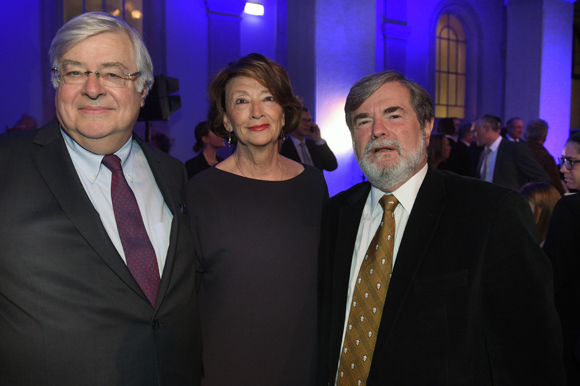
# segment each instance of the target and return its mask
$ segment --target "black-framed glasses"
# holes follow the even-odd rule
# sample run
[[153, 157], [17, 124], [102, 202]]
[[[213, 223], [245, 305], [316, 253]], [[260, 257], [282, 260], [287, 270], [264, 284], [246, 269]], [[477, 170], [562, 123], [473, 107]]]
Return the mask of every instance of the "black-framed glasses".
[[115, 68], [104, 71], [83, 71], [79, 69], [71, 68], [67, 68], [62, 70], [58, 68], [53, 68], [51, 69], [56, 75], [58, 81], [67, 84], [83, 84], [88, 78], [90, 74], [95, 74], [103, 86], [108, 87], [122, 88], [127, 86], [131, 82], [137, 79], [141, 72], [137, 72], [130, 74], [125, 74], [120, 70]]
[[565, 165], [566, 169], [571, 170], [573, 169], [575, 163], [580, 163], [580, 160], [573, 160], [568, 158], [560, 157], [559, 159], [560, 165]]

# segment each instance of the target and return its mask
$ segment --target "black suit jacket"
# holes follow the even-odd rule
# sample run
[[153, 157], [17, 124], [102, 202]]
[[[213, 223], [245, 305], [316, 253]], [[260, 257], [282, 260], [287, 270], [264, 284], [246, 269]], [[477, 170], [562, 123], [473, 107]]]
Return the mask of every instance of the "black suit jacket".
[[[580, 211], [580, 194], [576, 193], [562, 198], [557, 202], [552, 215], [547, 236], [543, 248], [551, 260], [554, 271], [555, 299], [562, 326], [564, 341], [564, 357], [569, 385], [580, 385], [580, 343], [577, 343], [580, 338]], [[576, 356], [574, 352], [575, 346], [577, 351]]]
[[[518, 193], [495, 185], [437, 170], [430, 166], [421, 186], [405, 229], [390, 282], [367, 385], [562, 385], [564, 380], [561, 352], [561, 332], [553, 300], [551, 266], [538, 244], [533, 216], [525, 199]], [[324, 211], [320, 265], [320, 385], [333, 385], [339, 360], [345, 316], [347, 290], [355, 241], [363, 208], [371, 187], [369, 183], [361, 183], [331, 198]]]
[[518, 190], [528, 182], [545, 182], [550, 183], [550, 177], [538, 162], [534, 158], [531, 153], [528, 146], [523, 142], [513, 142], [503, 138], [498, 148], [492, 183]]
[[181, 163], [137, 139], [144, 152], [165, 202], [173, 215], [170, 242], [155, 309], [150, 304], [110, 240], [95, 209], [83, 188], [59, 130], [58, 122], [54, 120], [39, 130], [0, 135], [0, 238], [2, 245], [0, 254], [0, 385], [168, 385], [198, 385], [201, 371], [200, 338], [194, 278], [194, 253], [186, 215], [181, 211], [186, 175]]
[[[315, 167], [322, 171], [323, 170], [332, 171], [336, 169], [338, 165], [336, 158], [326, 142], [324, 145], [317, 145], [315, 141], [311, 139], [306, 139], [305, 142], [311, 157], [313, 163]], [[280, 154], [297, 162], [301, 162], [298, 152], [293, 142], [289, 136], [283, 143], [281, 149]]]
[[471, 157], [469, 148], [466, 144], [459, 140], [457, 141], [448, 138], [451, 148], [450, 154], [449, 158], [445, 161], [447, 169], [445, 169], [460, 175], [472, 177]]

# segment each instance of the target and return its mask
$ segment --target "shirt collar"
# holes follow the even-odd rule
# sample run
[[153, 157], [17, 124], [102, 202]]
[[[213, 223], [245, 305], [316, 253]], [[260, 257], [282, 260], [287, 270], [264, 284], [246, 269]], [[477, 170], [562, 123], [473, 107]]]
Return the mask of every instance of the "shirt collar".
[[302, 141], [301, 141], [293, 136], [294, 135], [290, 135], [290, 139], [291, 138], [293, 142], [296, 147], [300, 146], [301, 143], [305, 143], [305, 139]]
[[[78, 169], [89, 180], [91, 184], [98, 178], [102, 163], [101, 163], [104, 156], [90, 152], [81, 146], [61, 128], [61, 135], [63, 136], [65, 144]], [[131, 137], [115, 154], [120, 158], [124, 173], [131, 182], [133, 180], [132, 171], [133, 164], [131, 155], [137, 150], [133, 145], [133, 138]]]
[[502, 136], [498, 136], [498, 137], [489, 147], [490, 150], [494, 152], [496, 152], [502, 140]]
[[[406, 212], [410, 214], [418, 193], [418, 191], [426, 175], [428, 167], [426, 163], [424, 167], [396, 190], [392, 194], [396, 197], [399, 202], [399, 204]], [[386, 193], [372, 185], [371, 192], [371, 204], [372, 214], [379, 206], [379, 200]]]

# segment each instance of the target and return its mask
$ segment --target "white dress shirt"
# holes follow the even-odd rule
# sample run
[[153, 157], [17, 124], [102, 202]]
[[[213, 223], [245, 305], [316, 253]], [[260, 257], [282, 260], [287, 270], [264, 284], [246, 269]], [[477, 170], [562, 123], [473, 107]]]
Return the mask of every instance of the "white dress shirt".
[[485, 181], [492, 182], [493, 180], [493, 175], [497, 158], [498, 148], [502, 140], [502, 136], [498, 136], [498, 137], [489, 147], [484, 149], [484, 153], [488, 148], [490, 151], [487, 157], [487, 162], [481, 166], [482, 170], [480, 172], [481, 177], [484, 175], [483, 168], [487, 167], [487, 171], [484, 176], [486, 176]]
[[[156, 182], [143, 151], [136, 141], [131, 137], [122, 148], [115, 153], [120, 159], [126, 179], [135, 196], [140, 209], [143, 222], [156, 254], [160, 276], [162, 275], [168, 249], [171, 224], [173, 216], [166, 204]], [[94, 207], [99, 214], [102, 223], [108, 235], [118, 252], [126, 263], [125, 255], [118, 232], [111, 199], [111, 186], [112, 172], [101, 163], [104, 156], [92, 153], [82, 147], [61, 129], [66, 146], [81, 182]]]
[[510, 136], [509, 133], [506, 133], [506, 137], [509, 141], [516, 142], [520, 142], [520, 139], [519, 138], [515, 138]]
[[302, 147], [304, 150], [310, 158], [310, 160], [308, 160], [304, 159], [304, 155], [301, 146], [303, 142], [305, 146], [305, 140], [302, 142], [296, 138], [292, 135], [290, 137], [296, 149], [302, 164], [314, 165], [313, 164], [311, 160], [312, 158], [309, 151], [307, 146]]
[[[344, 340], [349, 317], [354, 290], [360, 269], [365, 255], [382, 219], [384, 211], [379, 203], [380, 199], [385, 193], [372, 185], [371, 191], [367, 198], [363, 210], [356, 239], [353, 253], [347, 298], [346, 303], [346, 310], [345, 321], [342, 340], [344, 345]], [[395, 233], [393, 255], [393, 275], [396, 271], [395, 263], [398, 251], [408, 220], [419, 190], [427, 172], [428, 167], [426, 163], [423, 168], [395, 191], [391, 193], [398, 199], [399, 203], [395, 209], [394, 213], [395, 219]], [[338, 370], [340, 367], [340, 358], [339, 363]]]

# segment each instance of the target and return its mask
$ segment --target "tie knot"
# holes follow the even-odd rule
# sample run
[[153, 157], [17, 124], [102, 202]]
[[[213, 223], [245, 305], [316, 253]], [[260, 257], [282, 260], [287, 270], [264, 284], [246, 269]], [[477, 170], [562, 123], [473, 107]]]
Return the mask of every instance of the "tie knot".
[[393, 195], [383, 195], [379, 201], [380, 204], [385, 212], [393, 212], [398, 204], [399, 202], [395, 196]]
[[304, 142], [300, 142], [299, 146], [304, 147], [306, 146]]
[[105, 155], [102, 160], [102, 164], [108, 168], [111, 172], [122, 170], [120, 158], [113, 154], [109, 154], [111, 155]]

